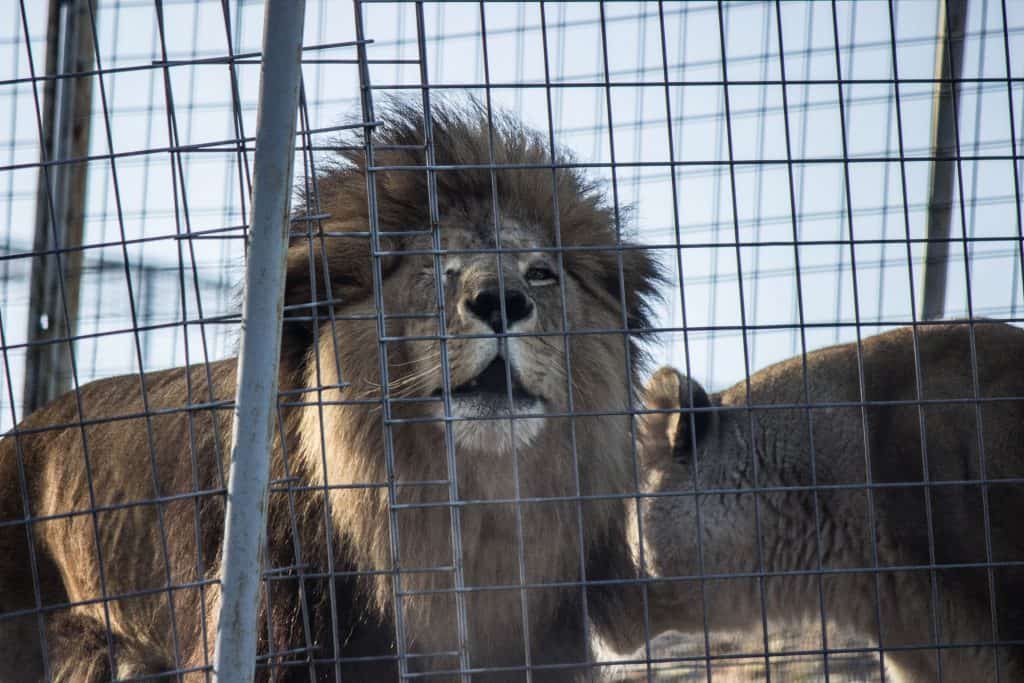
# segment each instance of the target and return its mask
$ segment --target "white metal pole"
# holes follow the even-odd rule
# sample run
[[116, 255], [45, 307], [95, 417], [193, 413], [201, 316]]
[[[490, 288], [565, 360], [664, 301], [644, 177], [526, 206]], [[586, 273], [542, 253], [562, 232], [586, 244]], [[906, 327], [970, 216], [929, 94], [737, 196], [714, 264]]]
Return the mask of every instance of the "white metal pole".
[[232, 450], [221, 569], [222, 593], [216, 636], [214, 676], [221, 683], [249, 683], [255, 674], [259, 588], [266, 530], [267, 485], [276, 411], [286, 252], [290, 227], [290, 202], [300, 78], [304, 0], [267, 0], [265, 6], [263, 43], [248, 252], [232, 441]]
[[959, 155], [957, 124], [958, 109], [968, 6], [968, 0], [943, 0], [939, 2], [940, 21], [936, 55], [935, 78], [932, 119], [932, 151], [936, 158], [931, 164], [930, 192], [926, 233], [927, 238], [921, 318], [925, 320], [940, 320], [945, 313], [946, 286], [949, 264], [950, 239], [952, 232], [953, 204], [958, 167], [955, 157]]

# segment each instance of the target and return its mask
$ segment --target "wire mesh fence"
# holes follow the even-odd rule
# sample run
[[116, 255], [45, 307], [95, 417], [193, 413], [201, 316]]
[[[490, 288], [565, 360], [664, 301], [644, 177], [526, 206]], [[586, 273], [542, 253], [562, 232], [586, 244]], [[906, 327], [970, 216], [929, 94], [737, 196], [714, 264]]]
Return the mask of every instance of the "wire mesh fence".
[[[257, 674], [273, 680], [1015, 680], [1024, 674], [1024, 549], [1013, 526], [1024, 487], [1021, 342], [1024, 106], [1024, 10], [1005, 0], [865, 3], [727, 2], [411, 3], [306, 1], [290, 224], [277, 424], [271, 467], [258, 631]], [[0, 212], [7, 227], [0, 245], [3, 467], [1, 626], [14, 681], [212, 677], [242, 283], [249, 230], [265, 6], [252, 1], [7, 0], [0, 29]]]

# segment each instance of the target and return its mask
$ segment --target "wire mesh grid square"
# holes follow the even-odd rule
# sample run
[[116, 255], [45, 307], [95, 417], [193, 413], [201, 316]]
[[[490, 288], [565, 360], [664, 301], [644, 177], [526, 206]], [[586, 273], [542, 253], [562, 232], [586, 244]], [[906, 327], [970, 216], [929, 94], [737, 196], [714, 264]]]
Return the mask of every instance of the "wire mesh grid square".
[[[863, 3], [727, 2], [307, 2], [291, 245], [307, 270], [289, 280], [276, 462], [272, 475], [258, 675], [273, 680], [1016, 680], [1024, 647], [1024, 551], [1012, 530], [1024, 484], [1019, 340], [992, 320], [1020, 327], [1023, 291], [1024, 10], [1007, 0]], [[238, 291], [244, 268], [263, 25], [263, 3], [125, 0], [0, 3], [0, 108], [2, 112], [0, 297], [4, 503], [0, 629], [16, 681], [211, 677], [226, 458], [230, 445]], [[501, 377], [468, 376], [451, 358], [493, 336], [504, 359], [528, 342], [548, 350], [529, 381], [508, 357]], [[557, 182], [590, 179], [613, 237], [576, 243]], [[377, 461], [358, 471], [333, 445], [368, 437], [335, 416], [343, 410], [379, 424]], [[629, 277], [641, 253], [662, 271], [649, 317], [632, 319]], [[477, 263], [497, 279], [485, 313], [462, 309], [458, 282]], [[595, 437], [623, 442], [621, 481], [590, 481]], [[492, 379], [508, 394], [501, 416], [473, 414], [458, 392]], [[482, 127], [468, 165], [439, 139], [470, 110]], [[682, 379], [670, 406], [642, 392], [653, 368], [673, 365], [710, 393]], [[578, 288], [607, 288], [594, 295], [617, 322], [598, 324], [571, 306]], [[410, 467], [402, 434], [432, 428], [430, 466]], [[522, 123], [542, 157], [502, 159], [504, 136]], [[423, 186], [406, 212], [424, 221], [395, 230], [394, 185]], [[360, 191], [338, 197], [339, 154], [364, 165]], [[550, 245], [521, 240], [536, 215], [515, 215], [516, 202], [551, 218]], [[599, 380], [587, 350], [614, 346], [626, 366]], [[330, 250], [361, 249], [369, 266], [345, 273]], [[655, 447], [643, 439], [678, 409], [692, 406]], [[550, 376], [563, 378], [558, 401], [529, 404]], [[460, 221], [476, 226], [478, 240], [456, 244], [446, 228]], [[408, 292], [394, 291], [404, 264], [423, 263]], [[549, 465], [531, 444], [560, 427]], [[407, 150], [393, 133], [395, 116], [414, 122]], [[889, 342], [903, 349], [879, 371], [875, 349]], [[581, 282], [595, 262], [611, 269], [611, 282]], [[483, 180], [473, 200], [459, 205], [458, 183]], [[947, 357], [934, 350], [938, 334], [961, 335]], [[514, 329], [531, 315], [551, 316], [551, 328]], [[532, 173], [539, 195], [506, 197]], [[887, 457], [915, 464], [911, 472], [886, 470]], [[842, 361], [813, 350], [847, 343]], [[737, 455], [719, 455], [728, 423]], [[494, 327], [456, 330], [463, 315]], [[60, 408], [29, 414], [67, 390]], [[634, 574], [615, 562], [626, 556], [641, 564]], [[952, 329], [937, 319], [982, 321]], [[942, 371], [962, 382], [954, 391], [941, 382]], [[480, 556], [483, 536], [501, 552]]]

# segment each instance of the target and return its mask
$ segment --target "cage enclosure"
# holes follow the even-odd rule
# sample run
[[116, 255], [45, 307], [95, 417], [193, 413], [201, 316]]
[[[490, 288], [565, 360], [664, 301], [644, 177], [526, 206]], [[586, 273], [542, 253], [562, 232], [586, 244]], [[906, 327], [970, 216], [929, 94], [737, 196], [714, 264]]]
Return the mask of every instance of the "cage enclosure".
[[0, 680], [285, 680], [1014, 681], [1024, 677], [1024, 545], [1014, 523], [1024, 511], [1024, 161], [1024, 4], [1005, 0], [846, 2], [441, 2], [189, 0], [0, 0], [0, 211], [5, 229], [0, 237], [0, 487], [0, 633], [11, 667]]

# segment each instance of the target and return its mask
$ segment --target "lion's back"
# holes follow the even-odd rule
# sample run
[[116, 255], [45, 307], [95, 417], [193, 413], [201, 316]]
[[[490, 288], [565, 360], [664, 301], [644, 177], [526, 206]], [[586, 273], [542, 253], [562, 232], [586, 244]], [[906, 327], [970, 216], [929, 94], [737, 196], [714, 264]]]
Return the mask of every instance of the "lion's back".
[[[1024, 514], [1024, 330], [1000, 323], [978, 322], [919, 326], [916, 336], [908, 326], [850, 344], [831, 347], [781, 362], [751, 376], [749, 383], [753, 420], [770, 439], [762, 439], [790, 483], [841, 487], [818, 492], [823, 515], [848, 532], [842, 548], [829, 548], [859, 566], [870, 566], [874, 552], [868, 538], [877, 537], [879, 562], [891, 566], [951, 565], [939, 573], [948, 589], [965, 591], [987, 604], [989, 568], [997, 597], [1000, 638], [1024, 639], [1024, 605], [1006, 598], [1024, 593], [1024, 537], [1016, 526]], [[742, 383], [719, 395], [724, 406], [747, 406], [748, 386]], [[746, 428], [747, 411], [733, 412]], [[812, 453], [816, 475], [811, 476]], [[866, 527], [873, 518], [875, 531]]]
[[[210, 364], [210, 385], [205, 367], [192, 367], [187, 383], [184, 367], [145, 375], [145, 401], [139, 375], [127, 375], [94, 381], [64, 395], [29, 416], [0, 441], [0, 484], [3, 488], [2, 521], [9, 522], [29, 518], [45, 520], [30, 526], [37, 555], [62, 575], [63, 590], [72, 601], [98, 598], [100, 565], [120, 564], [118, 572], [107, 570], [107, 592], [123, 593], [152, 590], [166, 583], [165, 545], [172, 574], [193, 573], [196, 566], [195, 514], [217, 520], [222, 513], [223, 468], [230, 435], [230, 409], [218, 403], [233, 380], [233, 361]], [[13, 525], [14, 533], [5, 535], [23, 575], [29, 564], [24, 526]], [[217, 538], [202, 539], [208, 564], [216, 554]], [[199, 405], [220, 407], [199, 410]], [[95, 549], [98, 535], [101, 552]]]

